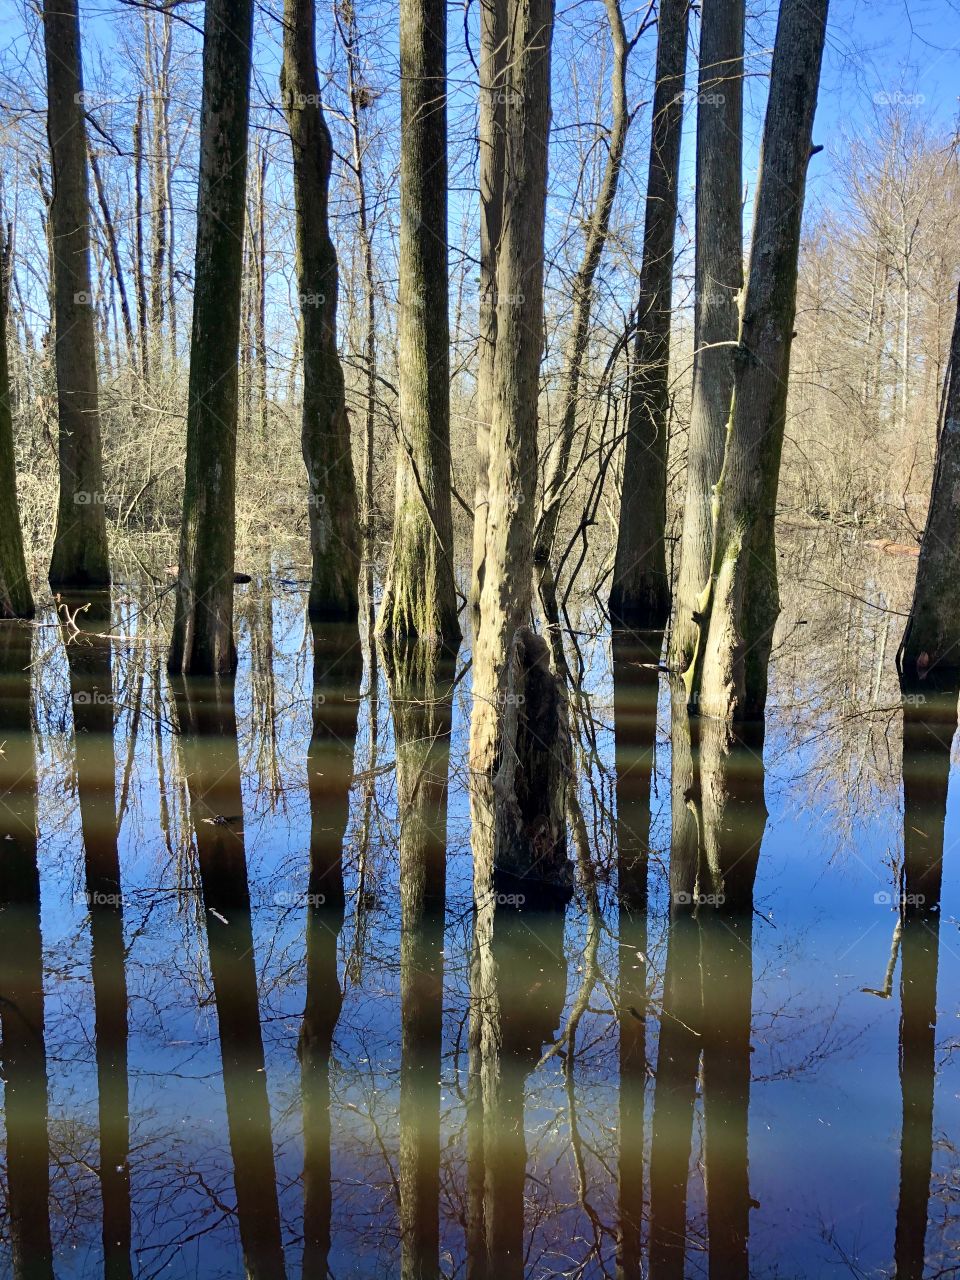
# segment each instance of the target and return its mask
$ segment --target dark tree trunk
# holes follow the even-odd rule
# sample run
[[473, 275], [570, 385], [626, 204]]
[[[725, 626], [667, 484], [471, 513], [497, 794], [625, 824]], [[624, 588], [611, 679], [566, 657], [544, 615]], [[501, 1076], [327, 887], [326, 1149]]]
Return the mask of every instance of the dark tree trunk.
[[638, 309], [624, 457], [619, 532], [609, 608], [614, 623], [633, 628], [663, 628], [669, 615], [670, 593], [665, 550], [667, 454], [670, 400], [668, 384], [673, 270], [689, 4], [687, 0], [662, 0], [659, 10], [657, 57]]
[[913, 682], [923, 681], [929, 672], [945, 675], [960, 670], [960, 565], [958, 558], [960, 543], [960, 295], [958, 291], [958, 306], [952, 337], [944, 393], [943, 412], [938, 436], [935, 468], [927, 520], [921, 544], [912, 606], [898, 656], [898, 665], [904, 679]]
[[90, 220], [85, 113], [77, 0], [44, 0], [43, 19], [47, 77], [47, 123], [51, 163], [51, 197], [49, 222], [53, 256], [54, 333], [59, 433], [59, 506], [49, 576], [52, 585], [96, 586], [109, 584], [110, 574], [104, 503], [98, 392], [95, 311], [96, 305], [90, 271]]
[[358, 615], [361, 536], [343, 374], [337, 347], [338, 262], [329, 229], [329, 187], [333, 147], [321, 104], [316, 60], [314, 0], [284, 0], [284, 56], [281, 85], [293, 152], [298, 276], [302, 320], [304, 367], [302, 450], [308, 477], [308, 509], [313, 564], [309, 602], [310, 615], [317, 619], [353, 619]]
[[233, 625], [238, 368], [253, 9], [252, 0], [208, 0], [205, 13], [195, 285], [187, 414], [186, 467], [174, 627], [168, 664], [173, 673], [214, 675], [232, 672], [236, 665]]
[[450, 477], [450, 407], [447, 188], [446, 0], [400, 0], [401, 152], [398, 317], [399, 365], [399, 428], [393, 544], [379, 622], [381, 635], [457, 644], [460, 639], [454, 572]]

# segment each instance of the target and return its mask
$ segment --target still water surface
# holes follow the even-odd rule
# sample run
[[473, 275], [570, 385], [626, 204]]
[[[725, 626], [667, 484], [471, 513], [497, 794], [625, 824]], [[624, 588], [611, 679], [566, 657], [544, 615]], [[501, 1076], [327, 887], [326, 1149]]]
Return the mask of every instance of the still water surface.
[[118, 585], [110, 603], [77, 616], [79, 635], [47, 612], [36, 628], [0, 632], [0, 980], [5, 1130], [0, 1274], [30, 1277], [408, 1277], [441, 1276], [512, 1277], [689, 1277], [950, 1276], [960, 1271], [958, 1247], [960, 802], [952, 770], [957, 692], [932, 690], [903, 704], [890, 677], [891, 644], [873, 612], [835, 601], [836, 617], [796, 621], [836, 636], [829, 658], [803, 663], [789, 646], [779, 653], [768, 725], [736, 742], [686, 716], [643, 643], [596, 632], [587, 611], [569, 636], [579, 804], [570, 818], [578, 889], [566, 910], [535, 911], [490, 893], [474, 913], [465, 749], [470, 696], [466, 646], [452, 668], [386, 670], [356, 633], [305, 626], [301, 593], [272, 578], [238, 591], [240, 668], [234, 688], [167, 679], [163, 637], [142, 591]]

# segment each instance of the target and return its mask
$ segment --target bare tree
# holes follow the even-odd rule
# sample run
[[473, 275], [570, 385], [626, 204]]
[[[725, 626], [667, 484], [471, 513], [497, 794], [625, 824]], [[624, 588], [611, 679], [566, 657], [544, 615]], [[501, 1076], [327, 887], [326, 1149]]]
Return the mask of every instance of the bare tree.
[[253, 8], [252, 0], [209, 0], [205, 15], [195, 287], [187, 417], [187, 451], [175, 617], [168, 666], [174, 673], [229, 673], [236, 665], [233, 623], [238, 366]]
[[44, 0], [43, 18], [47, 79], [47, 120], [51, 168], [51, 197], [49, 219], [53, 264], [53, 305], [59, 439], [58, 447], [60, 488], [56, 530], [49, 573], [51, 584], [89, 586], [109, 584], [110, 576], [104, 500], [98, 393], [96, 315], [90, 268], [90, 226], [85, 109], [77, 0]]
[[292, 141], [297, 232], [297, 265], [303, 333], [304, 386], [301, 441], [309, 486], [309, 517], [313, 563], [309, 607], [314, 618], [355, 618], [359, 609], [360, 532], [343, 373], [337, 348], [338, 262], [329, 229], [328, 210], [332, 144], [320, 100], [315, 47], [315, 9], [313, 0], [284, 0], [284, 59], [281, 78], [284, 106]]
[[685, 0], [662, 0], [659, 11], [657, 57], [645, 213], [643, 250], [624, 459], [618, 539], [609, 607], [614, 623], [633, 628], [662, 627], [669, 616], [670, 592], [665, 553], [667, 440], [670, 402], [668, 377], [669, 369], [672, 288], [689, 3]]
[[[699, 696], [700, 712], [726, 720], [758, 719], [764, 712], [773, 629], [780, 610], [775, 549], [775, 511], [786, 416], [789, 363], [795, 315], [798, 258], [805, 185], [826, 28], [827, 0], [782, 0], [772, 66], [747, 287], [743, 306], [731, 413], [723, 468], [715, 490], [711, 576], [698, 612], [703, 656]], [[699, 657], [688, 671], [688, 689], [696, 696]]]
[[401, 149], [398, 320], [399, 358], [399, 432], [393, 541], [379, 624], [381, 635], [460, 642], [454, 575], [450, 475], [450, 390], [447, 208], [446, 0], [400, 0]]
[[744, 0], [705, 0], [702, 11], [697, 127], [694, 371], [685, 494], [675, 616], [670, 642], [671, 666], [685, 671], [695, 651], [698, 630], [693, 615], [709, 572], [712, 536], [711, 499], [722, 466], [734, 373], [734, 354], [739, 326], [739, 301], [743, 283], [741, 187], [742, 179], [742, 104], [744, 29]]

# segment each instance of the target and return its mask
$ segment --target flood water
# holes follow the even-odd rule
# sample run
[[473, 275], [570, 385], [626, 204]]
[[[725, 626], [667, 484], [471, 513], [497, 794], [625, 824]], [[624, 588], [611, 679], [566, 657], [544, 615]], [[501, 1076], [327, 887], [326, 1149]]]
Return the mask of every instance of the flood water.
[[4, 1107], [0, 1273], [20, 1277], [556, 1277], [945, 1277], [960, 1271], [960, 1062], [960, 869], [955, 690], [930, 690], [901, 701], [893, 664], [907, 579], [861, 552], [829, 573], [813, 544], [798, 549], [775, 660], [768, 723], [736, 739], [688, 716], [655, 666], [657, 639], [607, 635], [587, 601], [564, 637], [571, 671], [577, 783], [569, 843], [578, 885], [567, 909], [537, 910], [491, 890], [474, 909], [466, 748], [471, 703], [467, 644], [450, 667], [415, 661], [388, 670], [357, 631], [306, 625], [303, 592], [280, 570], [237, 590], [239, 670], [234, 686], [168, 680], [155, 591], [127, 582], [66, 626], [48, 609], [33, 627], [0, 630], [0, 1006]]

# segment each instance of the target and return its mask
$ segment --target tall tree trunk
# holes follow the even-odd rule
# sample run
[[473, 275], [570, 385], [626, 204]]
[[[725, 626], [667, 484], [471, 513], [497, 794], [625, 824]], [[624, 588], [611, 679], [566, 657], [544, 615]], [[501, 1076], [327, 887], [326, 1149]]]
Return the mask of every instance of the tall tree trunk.
[[110, 576], [104, 501], [99, 411], [94, 298], [90, 270], [90, 223], [85, 115], [77, 0], [44, 0], [43, 17], [47, 78], [47, 124], [51, 163], [50, 225], [54, 262], [54, 317], [59, 433], [59, 507], [49, 575], [52, 585], [93, 586], [109, 584]]
[[943, 674], [960, 670], [960, 575], [957, 562], [957, 549], [960, 544], [960, 295], [958, 291], [958, 304], [945, 382], [942, 412], [938, 435], [935, 467], [928, 514], [921, 545], [911, 611], [898, 655], [898, 667], [904, 679], [911, 682], [924, 679], [929, 671]]
[[583, 257], [573, 283], [573, 310], [570, 334], [565, 355], [559, 431], [546, 462], [543, 498], [537, 525], [534, 557], [539, 564], [550, 558], [559, 519], [562, 493], [567, 481], [570, 455], [575, 437], [580, 385], [589, 339], [595, 277], [607, 239], [613, 206], [617, 191], [628, 130], [632, 119], [627, 100], [626, 79], [628, 58], [634, 42], [628, 42], [618, 0], [604, 0], [614, 49], [611, 82], [612, 115], [606, 163], [598, 197], [589, 219]]
[[497, 269], [503, 225], [505, 153], [506, 95], [503, 87], [506, 62], [508, 0], [480, 0], [479, 121], [480, 267], [478, 366], [476, 404], [476, 468], [471, 595], [475, 632], [479, 624], [480, 597], [485, 576], [486, 538], [491, 425], [494, 412], [494, 360], [497, 330]]
[[450, 406], [447, 187], [446, 0], [400, 0], [401, 133], [398, 322], [399, 358], [399, 432], [393, 541], [378, 629], [384, 637], [436, 640], [448, 644], [460, 642], [454, 570], [450, 478]]
[[633, 628], [662, 628], [669, 615], [670, 593], [665, 550], [667, 439], [670, 400], [668, 379], [669, 369], [672, 285], [678, 200], [678, 177], [683, 114], [689, 0], [660, 0], [657, 56], [637, 321], [628, 412], [618, 540], [609, 608], [614, 623]]
[[[561, 780], [556, 766], [559, 696], [551, 675], [546, 644], [526, 628], [532, 605], [533, 521], [537, 465], [538, 397], [543, 318], [543, 252], [550, 98], [550, 52], [553, 15], [552, 0], [509, 0], [503, 88], [505, 115], [505, 204], [496, 282], [496, 344], [493, 375], [493, 413], [490, 434], [483, 580], [474, 655], [470, 754], [474, 785], [474, 847], [476, 884], [482, 893], [500, 852], [514, 874], [529, 870], [548, 880], [565, 869], [565, 819]], [[517, 753], [532, 751], [527, 761]]]
[[307, 473], [312, 565], [309, 611], [314, 619], [354, 619], [359, 609], [360, 532], [343, 373], [336, 344], [338, 269], [336, 253], [329, 231], [328, 200], [333, 143], [321, 108], [315, 49], [315, 10], [313, 0], [284, 0], [284, 57], [280, 83], [293, 151], [298, 273], [303, 330], [304, 376], [301, 445]]
[[134, 207], [135, 228], [134, 246], [134, 272], [141, 375], [145, 383], [150, 383], [150, 352], [145, 265], [143, 195], [143, 140], [144, 102], [142, 93], [138, 98], [133, 131]]
[[670, 646], [670, 665], [684, 671], [695, 653], [698, 631], [694, 615], [709, 572], [712, 537], [711, 499], [721, 471], [734, 377], [734, 354], [739, 328], [739, 296], [743, 286], [741, 186], [742, 180], [742, 102], [744, 30], [744, 0], [705, 0], [702, 12], [697, 132], [694, 372], [679, 572], [676, 589], [676, 608]]
[[747, 287], [737, 350], [734, 389], [723, 468], [715, 489], [713, 545], [710, 580], [701, 598], [702, 632], [697, 658], [688, 671], [688, 686], [695, 698], [700, 650], [703, 654], [699, 699], [701, 713], [728, 721], [761, 718], [766, 701], [769, 657], [779, 607], [775, 538], [775, 513], [786, 413], [789, 365], [795, 315], [797, 272], [804, 193], [826, 27], [827, 0], [782, 0], [772, 67]]
[[8, 232], [0, 249], [0, 619], [31, 618], [35, 612], [25, 559], [16, 484], [16, 471], [11, 394], [7, 350], [7, 325], [12, 246]]
[[252, 0], [208, 0], [205, 16], [195, 286], [187, 415], [187, 453], [174, 628], [168, 665], [172, 672], [211, 674], [231, 672], [236, 664], [233, 623], [238, 366], [253, 9]]

